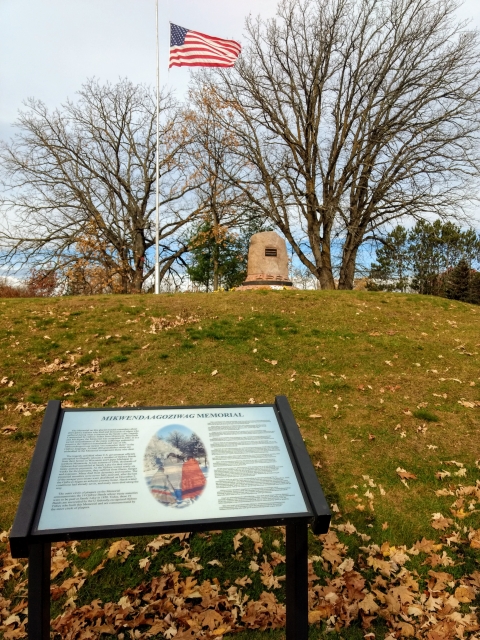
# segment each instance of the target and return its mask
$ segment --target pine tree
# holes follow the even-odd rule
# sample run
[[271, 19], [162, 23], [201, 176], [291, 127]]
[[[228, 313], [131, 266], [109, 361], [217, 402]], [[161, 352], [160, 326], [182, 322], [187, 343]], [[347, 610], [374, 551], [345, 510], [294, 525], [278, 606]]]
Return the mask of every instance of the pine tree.
[[480, 272], [472, 272], [470, 278], [469, 297], [468, 302], [475, 304], [480, 305]]
[[377, 262], [372, 264], [369, 277], [375, 281], [374, 287], [370, 286], [369, 288], [375, 288], [379, 290], [385, 290], [405, 292], [408, 286], [408, 270], [409, 266], [408, 245], [407, 241], [408, 237], [407, 231], [403, 226], [399, 225], [387, 235], [381, 247], [377, 250], [376, 255]]
[[465, 302], [469, 301], [470, 295], [470, 290], [471, 270], [469, 265], [465, 259], [461, 259], [457, 265], [448, 274], [445, 285], [447, 298]]

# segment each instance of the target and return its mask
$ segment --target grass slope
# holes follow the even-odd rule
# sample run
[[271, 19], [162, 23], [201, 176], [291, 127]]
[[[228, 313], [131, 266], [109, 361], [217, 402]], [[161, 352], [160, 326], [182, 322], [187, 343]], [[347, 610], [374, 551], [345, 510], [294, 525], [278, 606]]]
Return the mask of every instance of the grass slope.
[[[463, 464], [469, 484], [474, 484], [479, 454], [480, 378], [480, 308], [433, 297], [363, 292], [252, 291], [215, 294], [186, 294], [154, 296], [106, 296], [50, 299], [13, 299], [0, 302], [1, 383], [0, 474], [0, 529], [11, 526], [42, 419], [41, 405], [54, 397], [78, 406], [217, 404], [273, 401], [275, 394], [287, 394], [330, 503], [338, 510], [334, 522], [349, 520], [358, 530], [367, 532], [377, 544], [410, 545], [422, 538], [437, 535], [431, 526], [433, 512], [449, 513], [449, 500], [434, 493], [446, 483], [435, 475], [441, 468], [455, 474], [459, 467], [444, 462], [454, 460]], [[248, 569], [248, 540], [245, 544], [245, 567], [232, 564], [232, 532], [207, 538], [195, 537], [190, 544], [205, 568], [196, 579], [232, 580]], [[128, 562], [107, 566], [92, 587], [82, 587], [79, 605], [97, 598], [118, 601], [123, 589], [134, 586], [146, 576], [134, 566], [142, 556], [140, 541]], [[87, 572], [97, 566], [109, 542], [82, 544]], [[151, 574], [166, 562], [178, 562], [179, 541], [160, 554], [149, 570]], [[473, 509], [460, 523], [480, 528], [479, 510]], [[264, 551], [272, 552], [278, 533], [263, 532]], [[405, 485], [396, 471], [399, 467], [416, 476]], [[458, 572], [472, 570], [478, 559], [474, 554]], [[81, 377], [66, 366], [74, 354]], [[259, 580], [250, 587], [255, 597], [263, 590]], [[204, 564], [215, 557], [222, 561], [222, 568]]]

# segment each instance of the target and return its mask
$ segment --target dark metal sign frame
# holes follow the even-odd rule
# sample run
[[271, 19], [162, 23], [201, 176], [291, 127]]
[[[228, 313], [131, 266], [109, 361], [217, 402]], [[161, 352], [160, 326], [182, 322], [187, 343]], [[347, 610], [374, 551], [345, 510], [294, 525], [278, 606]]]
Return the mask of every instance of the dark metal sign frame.
[[[232, 529], [248, 526], [286, 526], [286, 595], [287, 611], [286, 640], [308, 640], [308, 524], [315, 534], [327, 533], [330, 521], [330, 511], [286, 396], [277, 396], [274, 405], [257, 405], [273, 407], [307, 508], [306, 513], [206, 519], [175, 522], [152, 522], [116, 526], [77, 527], [70, 529], [38, 530], [37, 525], [41, 513], [60, 433], [63, 416], [70, 409], [62, 409], [60, 401], [50, 401], [47, 406], [43, 422], [10, 536], [10, 544], [12, 557], [29, 557], [29, 584], [28, 589], [29, 607], [28, 640], [46, 640], [50, 638], [50, 569], [51, 543], [57, 541], [168, 533], [193, 532], [215, 529]], [[181, 407], [142, 407], [134, 410], [165, 409], [174, 410], [209, 408], [204, 406]], [[251, 407], [256, 405], [222, 405], [221, 408], [232, 408]], [[93, 409], [73, 409], [77, 411], [99, 411]], [[129, 412], [130, 408], [114, 409]]]

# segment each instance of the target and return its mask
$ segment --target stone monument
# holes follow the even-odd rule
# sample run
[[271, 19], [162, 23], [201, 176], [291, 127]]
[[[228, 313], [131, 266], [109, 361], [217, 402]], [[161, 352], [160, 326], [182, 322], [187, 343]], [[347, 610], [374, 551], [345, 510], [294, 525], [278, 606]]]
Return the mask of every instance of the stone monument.
[[240, 289], [250, 289], [280, 287], [292, 287], [292, 282], [288, 275], [288, 256], [285, 240], [273, 231], [255, 233], [251, 238], [249, 247], [247, 269], [247, 276]]

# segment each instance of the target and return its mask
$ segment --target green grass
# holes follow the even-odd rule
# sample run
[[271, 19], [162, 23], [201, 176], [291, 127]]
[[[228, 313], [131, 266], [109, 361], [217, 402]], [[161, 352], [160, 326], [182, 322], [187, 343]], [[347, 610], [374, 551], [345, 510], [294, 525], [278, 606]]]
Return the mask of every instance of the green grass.
[[424, 420], [428, 422], [440, 422], [440, 418], [435, 414], [430, 411], [428, 411], [424, 409], [420, 409], [413, 412], [413, 416], [418, 419], [420, 420]]
[[[459, 400], [480, 401], [479, 341], [480, 309], [461, 303], [420, 296], [363, 292], [310, 292], [256, 291], [229, 293], [93, 297], [0, 301], [1, 375], [15, 383], [0, 385], [1, 426], [17, 425], [16, 433], [0, 436], [0, 529], [11, 525], [27, 473], [43, 413], [30, 409], [30, 416], [15, 408], [22, 403], [42, 404], [54, 398], [89, 407], [138, 402], [139, 406], [206, 404], [273, 402], [275, 395], [285, 394], [289, 399], [330, 504], [338, 505], [333, 523], [349, 521], [376, 542], [410, 546], [423, 537], [438, 539], [442, 533], [431, 528], [432, 513], [440, 512], [452, 518], [448, 508], [454, 499], [434, 494], [454, 480], [439, 480], [435, 474], [440, 470], [457, 471], [457, 467], [445, 465], [445, 461], [457, 460], [467, 468], [466, 483], [473, 485], [479, 474], [475, 462], [480, 455], [479, 410], [459, 405]], [[96, 599], [117, 602], [125, 590], [153, 577], [165, 563], [179, 563], [175, 553], [184, 548], [177, 541], [159, 551], [146, 575], [138, 566], [148, 540], [130, 540], [136, 548], [125, 564], [113, 559], [78, 591], [77, 607]], [[233, 552], [231, 531], [207, 537], [192, 536], [190, 556], [199, 556], [204, 569], [194, 577], [200, 581], [217, 579], [224, 586], [247, 574], [253, 546], [245, 539], [240, 558]], [[66, 363], [73, 353], [82, 368], [99, 359], [101, 374], [82, 376], [80, 386], [74, 384], [69, 369], [46, 374], [39, 371], [57, 358]], [[108, 541], [91, 541], [80, 544], [79, 551], [93, 551], [87, 559], [75, 558], [75, 567], [90, 571], [104, 559]], [[151, 317], [172, 319], [187, 312], [198, 317], [198, 322], [150, 334]], [[478, 568], [478, 551], [468, 550], [460, 566], [444, 570], [461, 573]], [[328, 638], [363, 638], [364, 632], [357, 624], [351, 628], [329, 633]], [[362, 556], [361, 541], [339, 534], [354, 558]], [[272, 640], [283, 638], [283, 631], [242, 632], [236, 638], [253, 639], [264, 633]], [[278, 530], [263, 530], [264, 553], [269, 554]], [[480, 528], [479, 509], [460, 522], [461, 526]], [[256, 573], [247, 592], [256, 599], [264, 588]], [[398, 466], [418, 476], [404, 487], [396, 472]], [[367, 476], [375, 483], [372, 511], [364, 494], [369, 488]], [[430, 567], [421, 566], [426, 556], [420, 554], [415, 568], [424, 579]], [[311, 535], [310, 554], [319, 554], [323, 546]], [[54, 602], [53, 614], [62, 612], [66, 596]], [[380, 638], [386, 627], [379, 619], [374, 630]], [[312, 638], [323, 637], [321, 627], [312, 626]], [[316, 564], [317, 575], [326, 580], [329, 574]], [[275, 594], [280, 602], [284, 597], [284, 583]], [[460, 344], [474, 356], [467, 356], [455, 348]], [[221, 560], [223, 567], [207, 565], [213, 559]], [[58, 577], [58, 584], [69, 576], [68, 570]], [[100, 380], [105, 386], [88, 388]], [[364, 570], [374, 580], [374, 571]], [[277, 360], [275, 367], [265, 360]]]

